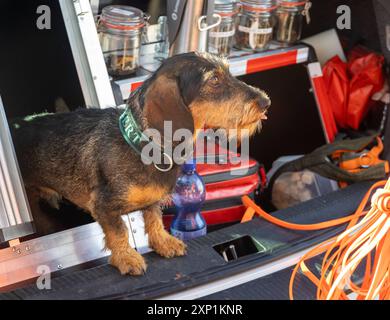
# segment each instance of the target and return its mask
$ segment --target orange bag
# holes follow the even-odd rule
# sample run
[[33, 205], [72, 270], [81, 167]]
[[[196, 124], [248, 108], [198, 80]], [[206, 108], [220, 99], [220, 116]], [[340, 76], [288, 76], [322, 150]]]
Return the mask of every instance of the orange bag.
[[348, 105], [349, 83], [349, 79], [347, 69], [347, 64], [341, 60], [339, 56], [335, 56], [327, 62], [323, 69], [323, 74], [325, 85], [327, 89], [327, 93], [329, 97], [333, 111], [334, 116], [337, 124], [340, 128], [347, 128], [347, 109]]
[[352, 60], [347, 67], [352, 78], [351, 77], [349, 92], [348, 106], [347, 123], [350, 128], [357, 130], [373, 103], [370, 98], [382, 89], [384, 85], [383, 67], [384, 63], [384, 57], [374, 53]]
[[337, 55], [327, 62], [323, 69], [325, 85], [326, 85], [329, 98], [332, 103], [333, 112], [338, 126], [341, 128], [349, 128], [357, 130], [372, 105], [371, 97], [383, 88], [384, 84], [384, 77], [383, 73], [384, 57], [374, 53], [370, 53], [362, 56], [356, 55], [347, 63], [343, 62]]

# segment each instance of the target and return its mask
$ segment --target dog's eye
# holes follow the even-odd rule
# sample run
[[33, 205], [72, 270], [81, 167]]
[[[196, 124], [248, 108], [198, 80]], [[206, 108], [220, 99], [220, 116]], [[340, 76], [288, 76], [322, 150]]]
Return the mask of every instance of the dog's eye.
[[214, 86], [215, 86], [219, 85], [220, 81], [219, 77], [215, 75], [213, 76], [209, 79], [209, 83]]

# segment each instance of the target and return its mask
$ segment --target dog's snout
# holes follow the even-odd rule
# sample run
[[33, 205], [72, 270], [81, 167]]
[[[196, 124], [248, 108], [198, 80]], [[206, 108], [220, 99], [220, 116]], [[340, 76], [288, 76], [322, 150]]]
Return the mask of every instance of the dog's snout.
[[250, 100], [255, 101], [256, 101], [256, 103], [262, 111], [266, 111], [271, 105], [271, 101], [268, 95], [262, 90], [247, 85], [246, 87], [250, 89], [247, 91], [247, 95]]
[[270, 98], [266, 95], [262, 94], [260, 98], [259, 97], [258, 103], [261, 109], [265, 111], [266, 110], [271, 106], [271, 102]]

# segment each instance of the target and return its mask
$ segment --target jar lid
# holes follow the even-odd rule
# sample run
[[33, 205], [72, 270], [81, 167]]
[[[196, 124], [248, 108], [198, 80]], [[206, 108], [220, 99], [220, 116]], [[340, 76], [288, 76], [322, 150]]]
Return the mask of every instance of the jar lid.
[[114, 5], [110, 6], [107, 6], [103, 8], [100, 20], [106, 25], [111, 28], [124, 30], [128, 30], [139, 29], [145, 25], [145, 16], [143, 12], [139, 9], [130, 6], [120, 5]]
[[238, 0], [216, 0], [215, 3], [215, 7], [214, 12], [223, 15], [231, 15], [236, 13], [237, 3]]
[[277, 5], [277, 1], [275, 0], [241, 0], [241, 4], [245, 10], [246, 9], [247, 9], [251, 11], [266, 12], [276, 9]]

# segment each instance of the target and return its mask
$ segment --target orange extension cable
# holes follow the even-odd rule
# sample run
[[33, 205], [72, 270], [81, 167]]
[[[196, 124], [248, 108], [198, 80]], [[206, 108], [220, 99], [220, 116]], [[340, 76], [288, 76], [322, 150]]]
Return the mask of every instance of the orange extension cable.
[[[256, 213], [266, 220], [281, 227], [296, 230], [318, 230], [336, 226], [349, 222], [348, 226], [343, 233], [324, 242], [304, 255], [294, 269], [291, 278], [289, 288], [290, 300], [294, 298], [293, 293], [294, 281], [299, 270], [317, 286], [317, 299], [324, 300], [349, 300], [348, 295], [353, 292], [358, 300], [371, 300], [375, 299], [386, 300], [390, 299], [390, 205], [390, 180], [382, 181], [374, 184], [364, 197], [356, 212], [351, 216], [315, 224], [303, 225], [291, 223], [276, 218], [267, 213], [258, 206], [247, 196], [242, 198], [244, 205], [248, 208], [241, 222], [250, 221]], [[319, 278], [310, 271], [305, 261], [325, 252], [321, 270], [321, 277]], [[353, 282], [352, 276], [357, 268], [366, 261], [363, 281], [359, 285]], [[374, 190], [376, 190], [371, 199], [371, 208], [368, 212], [364, 210]]]

